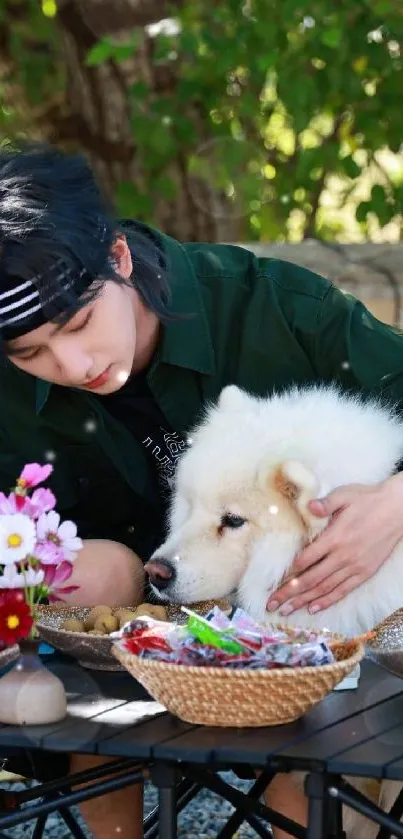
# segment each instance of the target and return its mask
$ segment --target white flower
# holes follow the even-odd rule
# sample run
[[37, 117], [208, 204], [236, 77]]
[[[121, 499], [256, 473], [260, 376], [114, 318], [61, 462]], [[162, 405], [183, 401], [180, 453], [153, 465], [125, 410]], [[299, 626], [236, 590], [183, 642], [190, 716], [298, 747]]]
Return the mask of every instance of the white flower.
[[60, 523], [60, 515], [53, 510], [48, 513], [42, 514], [37, 522], [37, 537], [40, 542], [51, 542], [59, 547], [63, 553], [64, 559], [70, 561], [75, 559], [77, 551], [81, 550], [83, 546], [82, 540], [77, 537], [77, 526], [71, 521], [67, 521]]
[[5, 566], [3, 575], [0, 578], [0, 589], [5, 588], [9, 589], [30, 587], [40, 585], [44, 579], [44, 571], [38, 569], [37, 571], [30, 567], [23, 573], [19, 573], [15, 565], [12, 564]]
[[0, 516], [0, 564], [5, 565], [9, 565], [24, 560], [28, 554], [33, 554], [36, 541], [36, 532], [34, 522], [27, 516], [20, 513], [12, 515], [6, 515]]

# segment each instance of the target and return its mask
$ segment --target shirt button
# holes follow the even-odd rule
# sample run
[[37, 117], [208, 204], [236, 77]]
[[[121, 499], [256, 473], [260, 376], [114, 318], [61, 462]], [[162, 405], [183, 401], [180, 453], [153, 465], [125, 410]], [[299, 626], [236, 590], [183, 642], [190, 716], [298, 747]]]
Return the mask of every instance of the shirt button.
[[82, 476], [78, 477], [78, 482], [80, 486], [83, 490], [88, 490], [90, 485], [90, 481], [88, 477]]
[[129, 533], [133, 533], [135, 529], [134, 525], [129, 525], [129, 527], [127, 529]]

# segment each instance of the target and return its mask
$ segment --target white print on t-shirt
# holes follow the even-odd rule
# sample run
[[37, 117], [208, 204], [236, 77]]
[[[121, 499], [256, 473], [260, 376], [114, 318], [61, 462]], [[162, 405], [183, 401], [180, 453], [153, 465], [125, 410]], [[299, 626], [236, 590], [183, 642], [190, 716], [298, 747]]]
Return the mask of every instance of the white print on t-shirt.
[[149, 436], [142, 441], [144, 445], [155, 459], [160, 479], [163, 484], [171, 488], [174, 478], [176, 469], [177, 461], [181, 453], [187, 446], [186, 440], [175, 431], [167, 432], [164, 428], [160, 428], [163, 433], [162, 439], [158, 443]]

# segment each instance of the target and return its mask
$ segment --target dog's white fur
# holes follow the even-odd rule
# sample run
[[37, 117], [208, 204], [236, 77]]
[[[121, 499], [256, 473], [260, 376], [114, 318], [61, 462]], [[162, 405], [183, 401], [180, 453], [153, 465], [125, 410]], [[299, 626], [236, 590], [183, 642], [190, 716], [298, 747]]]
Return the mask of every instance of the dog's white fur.
[[[260, 621], [277, 619], [266, 611], [267, 598], [288, 572], [297, 552], [326, 526], [328, 520], [315, 518], [308, 512], [307, 502], [341, 486], [356, 483], [371, 485], [387, 479], [403, 456], [403, 424], [393, 412], [374, 402], [363, 402], [356, 397], [343, 395], [335, 388], [295, 389], [268, 399], [253, 397], [235, 387], [227, 387], [222, 393], [217, 406], [208, 411], [205, 420], [192, 435], [193, 444], [179, 462], [168, 539], [154, 554], [176, 561], [176, 579], [166, 592], [168, 599], [183, 603], [224, 596], [237, 589], [239, 603]], [[292, 624], [321, 626], [352, 635], [367, 630], [403, 604], [399, 581], [403, 581], [403, 546], [399, 545], [375, 575], [324, 613], [313, 617], [304, 608], [287, 619]], [[245, 517], [245, 525], [236, 530], [220, 529], [220, 521], [227, 512]]]
[[[308, 500], [325, 495], [338, 487], [354, 483], [375, 484], [389, 477], [403, 456], [403, 424], [394, 412], [378, 403], [343, 394], [335, 387], [297, 388], [269, 398], [256, 398], [231, 385], [224, 389], [216, 406], [207, 410], [205, 418], [192, 435], [193, 444], [179, 462], [167, 541], [154, 553], [154, 558], [163, 557], [175, 561], [176, 578], [162, 595], [167, 599], [185, 603], [228, 595], [236, 591], [238, 602], [260, 622], [278, 620], [296, 625], [324, 627], [349, 635], [366, 631], [402, 605], [403, 573], [403, 542], [399, 545], [374, 576], [324, 612], [312, 616], [303, 608], [286, 619], [266, 612], [268, 596], [286, 576], [298, 551], [318, 535], [328, 522], [311, 516], [307, 508]], [[229, 513], [242, 517], [246, 523], [236, 530], [223, 526], [223, 516]], [[366, 819], [362, 835], [370, 839], [371, 830]], [[361, 834], [354, 818], [354, 837]]]

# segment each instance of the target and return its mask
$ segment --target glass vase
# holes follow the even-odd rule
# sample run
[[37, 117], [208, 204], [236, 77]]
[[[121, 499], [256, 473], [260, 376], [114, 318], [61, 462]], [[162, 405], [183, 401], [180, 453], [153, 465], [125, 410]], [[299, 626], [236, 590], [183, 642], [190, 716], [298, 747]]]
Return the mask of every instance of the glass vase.
[[63, 682], [46, 668], [40, 658], [38, 652], [40, 640], [24, 640], [19, 642], [20, 654], [15, 664], [4, 676], [0, 677], [0, 723], [15, 725], [42, 725], [57, 722], [65, 718], [67, 711], [67, 700]]

